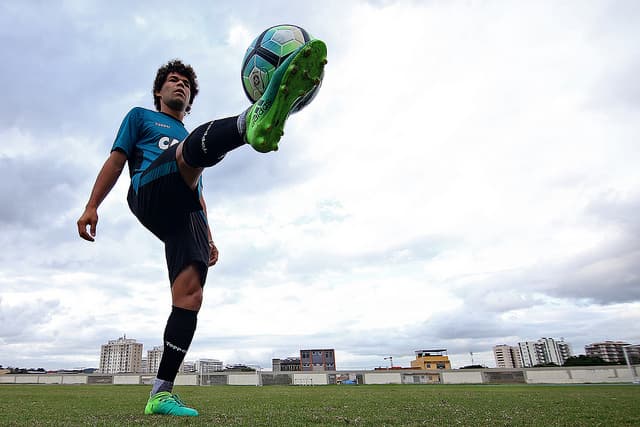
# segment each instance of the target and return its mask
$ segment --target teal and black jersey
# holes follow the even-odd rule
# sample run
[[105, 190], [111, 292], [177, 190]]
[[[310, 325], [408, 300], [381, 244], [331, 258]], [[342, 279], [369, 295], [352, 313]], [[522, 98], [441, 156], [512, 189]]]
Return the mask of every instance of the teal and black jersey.
[[132, 186], [136, 192], [140, 184], [140, 176], [158, 156], [170, 147], [182, 141], [188, 134], [182, 122], [164, 113], [135, 106], [124, 118], [115, 140], [111, 151], [117, 150], [123, 152], [127, 157]]

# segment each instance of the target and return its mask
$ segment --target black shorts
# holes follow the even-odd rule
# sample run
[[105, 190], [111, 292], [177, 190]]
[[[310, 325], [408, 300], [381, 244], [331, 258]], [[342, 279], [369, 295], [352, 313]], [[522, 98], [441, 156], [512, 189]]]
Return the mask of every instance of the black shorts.
[[171, 286], [180, 272], [192, 263], [199, 269], [202, 287], [206, 279], [210, 249], [208, 239], [208, 225], [197, 190], [191, 190], [184, 181], [179, 172], [175, 156], [177, 145], [174, 145], [158, 157], [142, 174], [137, 192], [130, 186], [127, 199], [130, 208], [139, 221], [165, 244], [165, 252]]

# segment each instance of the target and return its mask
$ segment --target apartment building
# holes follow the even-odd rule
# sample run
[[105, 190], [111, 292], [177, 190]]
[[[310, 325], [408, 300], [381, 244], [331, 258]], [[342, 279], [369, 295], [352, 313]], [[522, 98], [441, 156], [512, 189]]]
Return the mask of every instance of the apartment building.
[[493, 351], [496, 364], [497, 368], [520, 368], [524, 367], [521, 353], [519, 347], [515, 346], [511, 346], [505, 344], [494, 346]]
[[626, 363], [624, 352], [624, 348], [627, 347], [627, 354], [630, 360], [630, 363], [640, 363], [640, 349], [636, 346], [630, 346], [629, 343], [621, 341], [605, 341], [603, 342], [596, 342], [585, 346], [585, 352], [587, 356], [598, 357], [602, 358], [605, 362], [620, 363]]
[[106, 374], [125, 373], [137, 373], [142, 371], [142, 360], [143, 344], [138, 342], [134, 339], [127, 339], [126, 335], [115, 340], [111, 340], [101, 346], [100, 361], [99, 371]]
[[163, 353], [163, 346], [154, 346], [151, 350], [147, 350], [147, 366], [144, 372], [151, 373], [157, 373], [159, 368], [160, 363]]
[[553, 363], [559, 366], [563, 365], [566, 360], [572, 355], [571, 349], [568, 343], [565, 343], [563, 339], [557, 341], [552, 338], [542, 338], [537, 341], [527, 341], [518, 343], [518, 347], [522, 361], [522, 367], [532, 367], [543, 364]]

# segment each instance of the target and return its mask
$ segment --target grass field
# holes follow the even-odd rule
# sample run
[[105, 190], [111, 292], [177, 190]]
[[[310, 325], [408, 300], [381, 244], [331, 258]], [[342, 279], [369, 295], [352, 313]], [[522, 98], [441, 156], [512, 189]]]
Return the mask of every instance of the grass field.
[[316, 387], [276, 386], [254, 387], [246, 386], [180, 387], [176, 390], [186, 402], [200, 411], [198, 418], [177, 418], [142, 415], [149, 386], [79, 385], [0, 385], [0, 425], [83, 425], [104, 426], [127, 425], [280, 426], [338, 425], [375, 426], [516, 426], [520, 425], [553, 426], [640, 426], [640, 385], [579, 385], [557, 386], [507, 385], [450, 386], [446, 385], [320, 386]]

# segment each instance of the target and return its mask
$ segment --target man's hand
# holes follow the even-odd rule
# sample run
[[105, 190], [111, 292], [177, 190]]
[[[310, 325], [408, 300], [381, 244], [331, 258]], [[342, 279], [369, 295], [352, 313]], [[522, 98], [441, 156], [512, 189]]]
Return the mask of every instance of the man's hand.
[[[77, 222], [78, 232], [81, 238], [93, 242], [96, 234], [96, 228], [98, 220], [98, 216], [97, 211], [98, 207], [116, 183], [124, 167], [127, 158], [125, 154], [118, 150], [112, 151], [99, 172], [84, 212]], [[87, 226], [89, 226], [89, 232], [87, 232]]]
[[[96, 233], [96, 228], [98, 220], [97, 208], [86, 207], [84, 212], [77, 222], [78, 230], [80, 237], [88, 241], [94, 242]], [[89, 232], [87, 232], [87, 226], [89, 226]], [[217, 249], [216, 251], [216, 260], [217, 258]]]
[[210, 250], [209, 266], [212, 266], [216, 264], [218, 260], [218, 254], [219, 256], [218, 250], [212, 240], [209, 242]]

